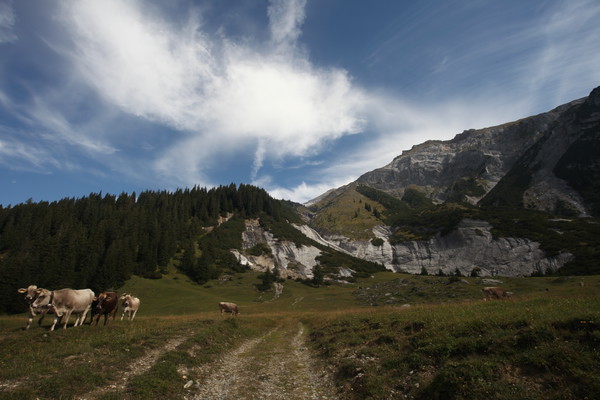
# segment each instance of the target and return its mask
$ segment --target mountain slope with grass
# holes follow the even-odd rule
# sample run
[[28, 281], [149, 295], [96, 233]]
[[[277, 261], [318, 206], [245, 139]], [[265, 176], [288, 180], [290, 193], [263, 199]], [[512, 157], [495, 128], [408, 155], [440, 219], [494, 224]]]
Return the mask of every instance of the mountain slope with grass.
[[596, 88], [585, 98], [568, 103], [546, 113], [495, 127], [466, 131], [449, 141], [429, 141], [404, 152], [385, 167], [364, 174], [356, 182], [327, 192], [300, 209], [310, 227], [316, 230], [325, 240], [355, 256], [385, 265], [389, 270], [433, 274], [490, 275], [597, 274], [600, 270], [595, 260], [600, 254], [600, 239], [597, 188], [600, 178], [600, 88]]
[[211, 280], [235, 275], [250, 269], [263, 272], [263, 288], [268, 290], [276, 280], [292, 278], [318, 285], [326, 278], [350, 278], [384, 269], [381, 265], [354, 257], [338, 249], [334, 249], [305, 236], [298, 227], [303, 221], [288, 202], [273, 199], [262, 188], [246, 185], [230, 185], [211, 189], [197, 187], [173, 192], [144, 192], [137, 195], [124, 193], [119, 196], [94, 194], [78, 199], [65, 199], [55, 202], [27, 203], [0, 209], [0, 312], [23, 312], [26, 306], [17, 290], [33, 284], [46, 288], [90, 288], [97, 293], [120, 287], [126, 282], [142, 278], [168, 281], [167, 271], [175, 270], [193, 282], [203, 284]]

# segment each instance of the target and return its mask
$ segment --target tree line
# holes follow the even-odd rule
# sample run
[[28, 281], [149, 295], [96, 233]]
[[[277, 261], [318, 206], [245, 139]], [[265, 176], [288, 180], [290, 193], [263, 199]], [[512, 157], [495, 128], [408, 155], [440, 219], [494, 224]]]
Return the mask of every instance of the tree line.
[[[53, 202], [28, 202], [14, 206], [0, 207], [0, 312], [20, 312], [24, 310], [23, 300], [16, 293], [17, 289], [31, 284], [51, 288], [90, 288], [96, 292], [119, 287], [134, 274], [149, 278], [159, 278], [174, 257], [182, 259], [180, 269], [196, 281], [201, 282], [217, 277], [224, 265], [235, 270], [240, 268], [231, 254], [223, 249], [236, 237], [241, 240], [242, 220], [263, 215], [276, 222], [291, 216], [286, 203], [272, 198], [262, 189], [249, 185], [231, 185], [209, 189], [198, 187], [173, 191], [145, 191], [138, 195], [123, 193], [119, 195], [96, 193], [80, 198], [67, 198]], [[219, 216], [234, 214], [233, 220], [207, 235], [204, 228], [217, 225]]]

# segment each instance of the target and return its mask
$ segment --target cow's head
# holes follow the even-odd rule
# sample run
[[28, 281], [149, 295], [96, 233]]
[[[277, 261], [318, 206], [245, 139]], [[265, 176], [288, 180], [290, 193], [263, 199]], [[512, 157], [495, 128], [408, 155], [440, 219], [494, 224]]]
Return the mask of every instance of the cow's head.
[[103, 292], [104, 293], [100, 293], [96, 298], [95, 296], [94, 300], [96, 303], [96, 310], [101, 311], [103, 308], [104, 304], [107, 299], [107, 294]]
[[128, 307], [132, 304], [131, 303], [133, 296], [129, 294], [123, 294], [120, 298], [123, 302], [123, 306]]
[[25, 296], [25, 300], [30, 303], [37, 298], [37, 289], [38, 289], [36, 285], [31, 285], [26, 288], [22, 288], [18, 289], [18, 293], [22, 294], [26, 294]]
[[52, 292], [46, 289], [40, 288], [39, 288], [35, 291], [37, 296], [36, 298], [32, 305], [35, 308], [47, 307], [51, 307], [52, 297]]

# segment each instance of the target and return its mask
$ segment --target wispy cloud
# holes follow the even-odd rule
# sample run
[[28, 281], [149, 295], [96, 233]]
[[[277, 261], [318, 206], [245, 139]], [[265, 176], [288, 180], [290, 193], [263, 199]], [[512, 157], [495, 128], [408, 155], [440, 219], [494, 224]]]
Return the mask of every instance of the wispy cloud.
[[16, 22], [16, 16], [14, 11], [13, 4], [12, 0], [5, 0], [0, 3], [0, 44], [13, 42], [17, 40], [17, 36], [14, 31], [14, 27]]
[[145, 12], [142, 2], [96, 1], [69, 2], [64, 8], [64, 21], [71, 34], [75, 50], [68, 53], [82, 79], [108, 102], [128, 113], [170, 126], [185, 132], [156, 162], [156, 168], [164, 174], [171, 173], [173, 177], [181, 177], [184, 169], [188, 180], [192, 178], [188, 171], [198, 171], [201, 180], [201, 164], [217, 162], [219, 154], [245, 150], [251, 145], [256, 149], [252, 175], [257, 175], [266, 158], [278, 159], [315, 153], [324, 142], [361, 131], [362, 121], [358, 111], [363, 100], [362, 94], [354, 88], [346, 71], [332, 68], [315, 68], [296, 46], [304, 16], [305, 0], [299, 1], [272, 1], [268, 9], [270, 21], [271, 39], [276, 45], [259, 48], [202, 33], [200, 16], [196, 14], [182, 27], [171, 25], [158, 16]]
[[[410, 146], [431, 139], [448, 139], [465, 129], [483, 127], [530, 115], [574, 98], [581, 87], [589, 91], [589, 80], [600, 82], [600, 29], [596, 21], [600, 19], [600, 4], [593, 0], [552, 1], [536, 8], [535, 18], [514, 20], [475, 19], [476, 35], [467, 29], [461, 39], [446, 46], [436, 44], [410, 53], [401, 51], [428, 28], [421, 23], [430, 11], [436, 19], [466, 10], [460, 1], [416, 15], [411, 24], [401, 26], [378, 45], [368, 61], [386, 63], [386, 57], [405, 57], [389, 68], [402, 68], [413, 59], [428, 80], [428, 94], [422, 102], [408, 101], [404, 92], [364, 87], [345, 68], [314, 64], [301, 40], [307, 0], [271, 0], [264, 11], [269, 20], [262, 35], [251, 39], [227, 35], [227, 29], [209, 29], [203, 9], [190, 9], [182, 20], [173, 21], [160, 5], [140, 0], [61, 0], [53, 22], [60, 21], [60, 32], [45, 41], [59, 59], [66, 73], [45, 87], [36, 87], [17, 108], [7, 94], [0, 91], [0, 102], [27, 126], [40, 142], [28, 153], [25, 138], [21, 140], [17, 132], [0, 132], [0, 152], [6, 161], [9, 154], [39, 167], [73, 168], [50, 154], [84, 153], [107, 167], [153, 182], [161, 181], [166, 186], [219, 185], [211, 173], [228, 160], [243, 161], [247, 179], [270, 190], [275, 196], [307, 201], [330, 188], [350, 182], [363, 173], [386, 164]], [[292, 169], [289, 164], [321, 164], [299, 183], [281, 184], [272, 179], [268, 166]], [[13, 2], [0, 3], [0, 37], [0, 42], [16, 41]], [[339, 152], [329, 150], [346, 139], [359, 145]], [[119, 126], [121, 119], [135, 120], [136, 127]], [[137, 145], [136, 159], [124, 147]], [[158, 127], [149, 132], [138, 126], [149, 126]]]

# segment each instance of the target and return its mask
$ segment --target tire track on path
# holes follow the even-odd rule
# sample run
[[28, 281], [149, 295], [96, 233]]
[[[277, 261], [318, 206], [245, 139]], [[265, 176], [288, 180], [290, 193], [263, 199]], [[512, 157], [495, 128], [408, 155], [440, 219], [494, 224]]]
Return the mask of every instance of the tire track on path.
[[248, 340], [216, 362], [199, 367], [195, 371], [200, 377], [184, 398], [188, 400], [223, 400], [254, 399], [277, 400], [338, 399], [331, 377], [312, 357], [309, 350], [305, 345], [305, 329], [301, 323], [288, 321], [258, 338]]
[[186, 337], [176, 337], [169, 340], [164, 346], [148, 351], [145, 355], [134, 360], [128, 367], [123, 369], [123, 371], [118, 381], [103, 387], [101, 387], [78, 398], [78, 400], [92, 400], [103, 394], [111, 392], [122, 391], [125, 389], [130, 379], [135, 376], [140, 375], [148, 371], [164, 353], [175, 350], [181, 343], [187, 339]]

